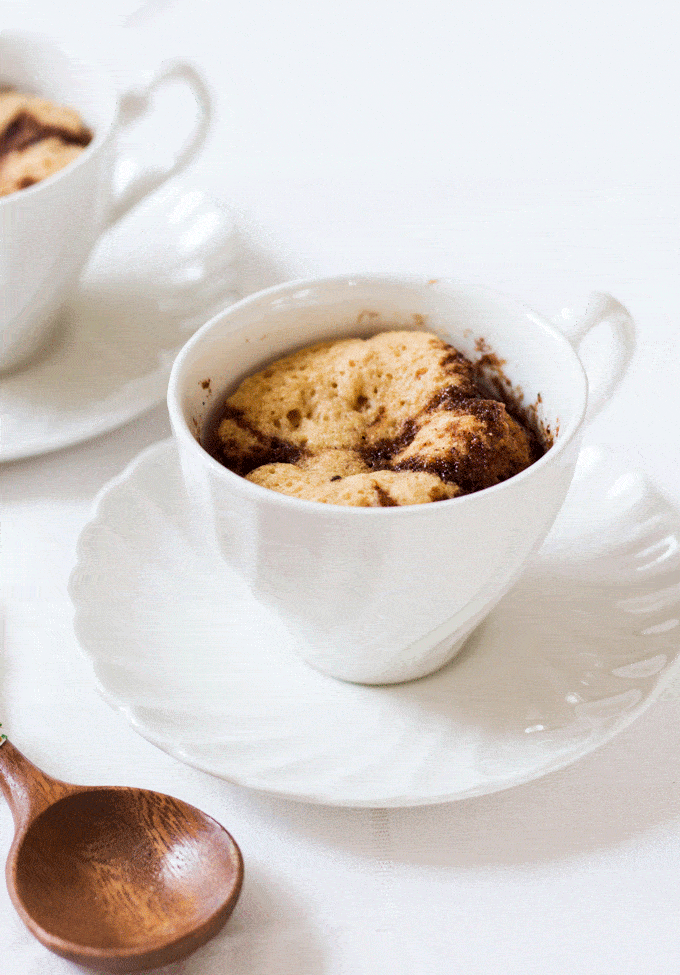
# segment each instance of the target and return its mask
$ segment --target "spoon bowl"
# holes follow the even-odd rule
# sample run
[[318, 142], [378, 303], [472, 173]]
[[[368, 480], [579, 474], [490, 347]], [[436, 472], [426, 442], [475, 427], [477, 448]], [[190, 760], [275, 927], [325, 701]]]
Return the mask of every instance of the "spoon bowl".
[[30, 931], [50, 950], [79, 964], [111, 972], [132, 972], [163, 965], [188, 955], [219, 931], [231, 913], [240, 892], [243, 873], [241, 853], [230, 834], [214, 819], [187, 803], [156, 792], [126, 787], [86, 787], [72, 785], [47, 777], [6, 740], [0, 751], [0, 785], [8, 800], [14, 816], [16, 831], [6, 867], [7, 886], [14, 906]]

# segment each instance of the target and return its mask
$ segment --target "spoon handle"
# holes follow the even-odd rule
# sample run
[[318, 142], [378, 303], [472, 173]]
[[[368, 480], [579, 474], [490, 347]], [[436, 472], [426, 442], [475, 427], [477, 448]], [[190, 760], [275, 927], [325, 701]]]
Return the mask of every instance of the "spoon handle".
[[22, 754], [6, 737], [2, 736], [0, 740], [0, 789], [4, 795], [11, 810], [16, 828], [20, 829], [50, 805], [71, 791], [67, 784], [48, 776], [29, 761]]

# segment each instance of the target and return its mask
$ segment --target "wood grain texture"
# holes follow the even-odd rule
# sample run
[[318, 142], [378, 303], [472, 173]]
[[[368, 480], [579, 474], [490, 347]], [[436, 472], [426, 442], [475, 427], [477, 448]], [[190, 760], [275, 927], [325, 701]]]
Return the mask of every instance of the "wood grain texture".
[[12, 809], [17, 829], [6, 866], [8, 891], [19, 914], [31, 932], [48, 948], [67, 959], [105, 971], [126, 972], [159, 966], [189, 954], [218, 932], [227, 920], [238, 898], [243, 878], [242, 858], [235, 841], [219, 823], [189, 804], [155, 792], [122, 787], [80, 787], [53, 780], [32, 765], [9, 741], [0, 748], [0, 786]]

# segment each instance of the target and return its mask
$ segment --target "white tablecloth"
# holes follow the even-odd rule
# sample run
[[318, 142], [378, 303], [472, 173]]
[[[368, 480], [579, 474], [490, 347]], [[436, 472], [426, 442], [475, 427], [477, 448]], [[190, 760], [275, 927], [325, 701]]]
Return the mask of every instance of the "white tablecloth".
[[[448, 275], [501, 288], [551, 316], [595, 289], [613, 292], [635, 316], [641, 342], [630, 372], [612, 402], [587, 433], [588, 441], [611, 446], [680, 505], [679, 245], [677, 12], [670, 2], [479, 3], [455, 6], [429, 1], [404, 7], [372, 0], [327, 6], [298, 0], [228, 5], [178, 2], [63, 6], [58, 13], [42, 3], [7, 4], [5, 22], [61, 31], [117, 72], [121, 82], [171, 56], [190, 57], [213, 87], [217, 109], [213, 133], [190, 177], [239, 211], [259, 244], [291, 274], [379, 270]], [[74, 782], [140, 785], [184, 798], [224, 823], [242, 845], [247, 879], [234, 915], [220, 936], [191, 958], [166, 968], [173, 975], [450, 975], [676, 975], [680, 969], [680, 802], [680, 685], [671, 686], [643, 717], [603, 748], [573, 766], [513, 790], [458, 803], [408, 810], [345, 810], [303, 805], [251, 793], [185, 767], [140, 738], [98, 696], [75, 641], [66, 587], [78, 539], [97, 491], [144, 447], [170, 434], [164, 404], [124, 428], [80, 446], [0, 468], [2, 515], [0, 718], [14, 743], [47, 772]], [[44, 950], [22, 927], [3, 888], [0, 892], [0, 975], [61, 975], [78, 969]], [[13, 831], [5, 805], [0, 806], [0, 851], [7, 852]]]

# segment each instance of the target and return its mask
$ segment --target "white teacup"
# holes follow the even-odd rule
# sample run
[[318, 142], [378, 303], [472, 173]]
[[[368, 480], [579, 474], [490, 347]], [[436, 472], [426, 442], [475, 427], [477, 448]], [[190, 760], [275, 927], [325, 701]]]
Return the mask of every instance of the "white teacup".
[[[1, 32], [0, 37], [0, 86], [34, 94], [76, 109], [95, 137], [75, 161], [48, 179], [0, 199], [0, 371], [16, 367], [41, 348], [54, 321], [73, 288], [100, 234], [138, 201], [189, 163], [203, 145], [209, 124], [210, 101], [205, 84], [194, 68], [183, 62], [166, 63], [149, 82], [119, 98], [110, 80], [100, 71], [67, 55], [54, 41], [33, 33]], [[144, 168], [144, 160], [125, 159], [126, 168], [135, 175], [121, 191], [114, 195], [115, 138], [122, 127], [148, 112], [150, 96], [156, 88], [176, 80], [189, 86], [198, 104], [199, 116], [193, 133], [164, 170]]]
[[[589, 380], [575, 349], [587, 332], [606, 321], [612, 325], [616, 351], [608, 356], [593, 412], [606, 401], [628, 366], [635, 344], [633, 322], [624, 307], [608, 295], [592, 295], [585, 318], [571, 327], [571, 341], [541, 316], [507, 298], [481, 288], [418, 278], [346, 276], [323, 280], [298, 281], [263, 291], [225, 310], [193, 335], [176, 359], [169, 384], [168, 403], [190, 505], [208, 543], [216, 541], [227, 563], [245, 580], [258, 600], [275, 609], [294, 635], [301, 655], [313, 666], [334, 677], [361, 683], [392, 683], [425, 676], [450, 660], [482, 619], [514, 583], [554, 523], [572, 479], [587, 411]], [[351, 508], [295, 499], [251, 483], [221, 466], [196, 440], [217, 398], [264, 364], [295, 349], [326, 339], [368, 335], [388, 328], [430, 329], [474, 360], [480, 359], [479, 339], [505, 362], [504, 370], [527, 404], [536, 404], [539, 421], [554, 433], [554, 445], [534, 465], [504, 482], [476, 493], [434, 503], [388, 508]]]

